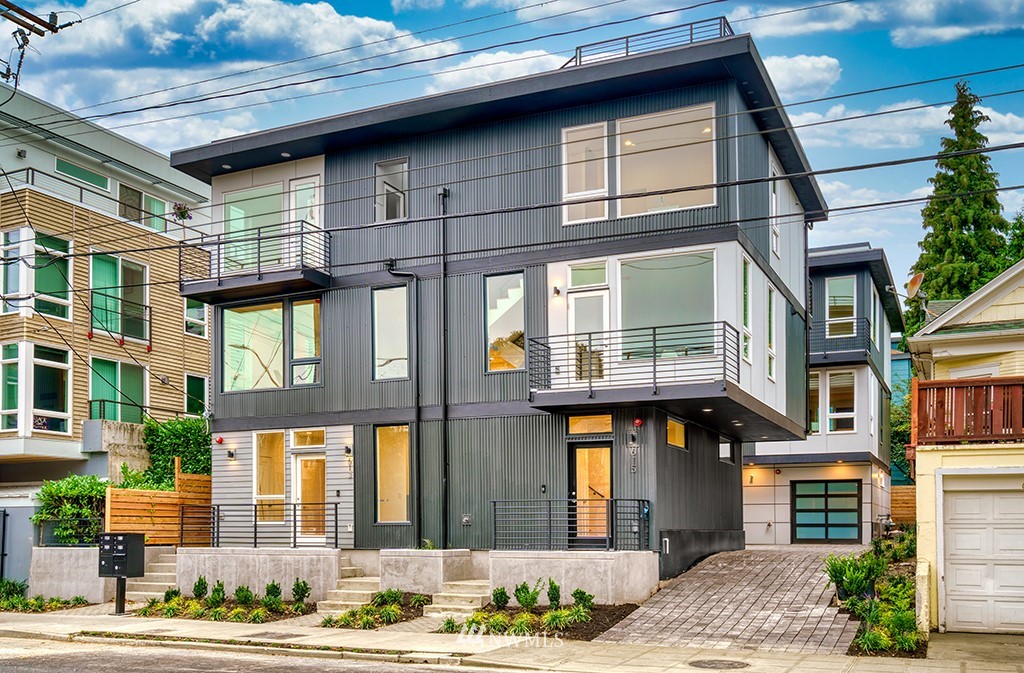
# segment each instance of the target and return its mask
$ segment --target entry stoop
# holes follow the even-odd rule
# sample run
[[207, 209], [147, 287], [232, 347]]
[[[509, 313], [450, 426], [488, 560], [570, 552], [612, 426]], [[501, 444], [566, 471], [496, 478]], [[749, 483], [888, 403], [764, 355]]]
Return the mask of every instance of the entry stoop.
[[380, 577], [364, 577], [362, 569], [349, 565], [349, 560], [345, 559], [346, 564], [339, 569], [340, 579], [337, 580], [336, 588], [328, 592], [325, 600], [317, 602], [317, 612], [335, 613], [357, 608], [369, 603], [374, 594], [380, 591]]
[[424, 617], [468, 616], [481, 609], [490, 602], [491, 596], [489, 580], [483, 580], [468, 580], [448, 582], [443, 583], [443, 592], [434, 594], [432, 604], [424, 607]]
[[152, 598], [163, 599], [165, 591], [177, 587], [176, 568], [176, 555], [172, 553], [164, 553], [157, 556], [155, 560], [146, 565], [144, 577], [128, 579], [126, 585], [126, 600], [134, 602], [144, 603]]

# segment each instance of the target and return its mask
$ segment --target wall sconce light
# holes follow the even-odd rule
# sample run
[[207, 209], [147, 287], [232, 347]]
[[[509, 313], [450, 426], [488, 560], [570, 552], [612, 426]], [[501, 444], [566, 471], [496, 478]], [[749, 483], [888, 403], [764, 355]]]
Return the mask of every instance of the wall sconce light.
[[227, 453], [227, 457], [230, 461], [235, 459], [235, 451], [233, 450], [228, 450]]
[[556, 297], [560, 296], [561, 292], [559, 287], [557, 286], [553, 286], [553, 289], [552, 296]]

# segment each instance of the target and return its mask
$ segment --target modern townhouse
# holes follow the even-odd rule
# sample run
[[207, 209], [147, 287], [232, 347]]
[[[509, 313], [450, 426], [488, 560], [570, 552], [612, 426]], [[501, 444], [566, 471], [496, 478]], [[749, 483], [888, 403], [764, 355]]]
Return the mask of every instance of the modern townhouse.
[[931, 628], [946, 631], [1024, 633], [1024, 412], [1024, 265], [1021, 261], [961, 301], [928, 302], [926, 306], [929, 322], [908, 341], [918, 379], [913, 380], [911, 442], [907, 456], [915, 461], [917, 507], [919, 576], [927, 574], [927, 588], [919, 586], [918, 616]]
[[[0, 418], [0, 510], [4, 510], [5, 576], [25, 580], [34, 536], [28, 517], [34, 510], [32, 497], [43, 479], [58, 479], [72, 473], [117, 477], [121, 459], [109, 456], [96, 434], [83, 433], [83, 422], [95, 418], [139, 424], [147, 412], [157, 417], [204, 413], [209, 379], [209, 339], [212, 328], [206, 306], [179, 296], [177, 242], [204, 229], [210, 217], [199, 205], [208, 202], [209, 186], [170, 168], [167, 158], [20, 91], [0, 111], [0, 166], [0, 232], [3, 260], [0, 348], [2, 352], [2, 414]], [[190, 208], [194, 217], [180, 220], [172, 216], [175, 202]]]
[[562, 559], [587, 550], [641, 553], [624, 576], [672, 576], [708, 553], [742, 547], [741, 442], [803, 439], [806, 419], [806, 224], [826, 217], [826, 206], [800, 145], [749, 35], [734, 35], [724, 18], [584, 47], [562, 69], [310, 121], [172, 153], [172, 166], [212, 185], [214, 237], [182, 248], [182, 295], [213, 305], [213, 544], [225, 547], [313, 546], [375, 551], [428, 546], [474, 550], [474, 573], [495, 576], [500, 559]]
[[744, 523], [747, 544], [846, 543], [868, 543], [890, 511], [890, 333], [903, 330], [903, 318], [884, 251], [863, 243], [810, 249], [808, 265], [812, 294], [809, 351], [808, 437], [804, 441], [760, 443], [743, 460]]

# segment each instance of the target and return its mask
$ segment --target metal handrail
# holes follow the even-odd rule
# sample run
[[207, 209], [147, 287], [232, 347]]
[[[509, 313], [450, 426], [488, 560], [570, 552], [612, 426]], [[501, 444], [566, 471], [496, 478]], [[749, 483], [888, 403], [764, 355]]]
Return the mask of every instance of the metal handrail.
[[180, 546], [231, 547], [298, 547], [339, 548], [341, 544], [340, 502], [293, 503], [264, 501], [259, 503], [200, 505], [181, 505], [180, 510]]
[[562, 68], [582, 65], [587, 62], [612, 59], [692, 44], [699, 42], [727, 37], [734, 35], [734, 31], [726, 18], [723, 16], [634, 34], [624, 37], [601, 41], [578, 46], [574, 55]]
[[[91, 324], [93, 328], [152, 343], [151, 309], [149, 305], [140, 303], [125, 299], [117, 295], [108, 294], [97, 290], [90, 290]], [[102, 318], [104, 314], [117, 317], [118, 329], [112, 329], [113, 325], [103, 324]], [[129, 331], [126, 325], [133, 325], [137, 323], [142, 330]]]
[[646, 499], [582, 498], [578, 499], [538, 499], [492, 500], [492, 550], [578, 550], [591, 549], [643, 551], [649, 550], [651, 503]]

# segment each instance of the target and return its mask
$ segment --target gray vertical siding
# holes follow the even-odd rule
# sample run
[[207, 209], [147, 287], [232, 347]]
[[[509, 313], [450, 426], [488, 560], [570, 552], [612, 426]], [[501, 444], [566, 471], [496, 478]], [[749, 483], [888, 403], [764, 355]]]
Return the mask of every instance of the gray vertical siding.
[[807, 413], [807, 378], [808, 374], [807, 347], [807, 323], [801, 315], [789, 309], [788, 301], [785, 313], [786, 379], [786, 415], [806, 429], [808, 420]]

